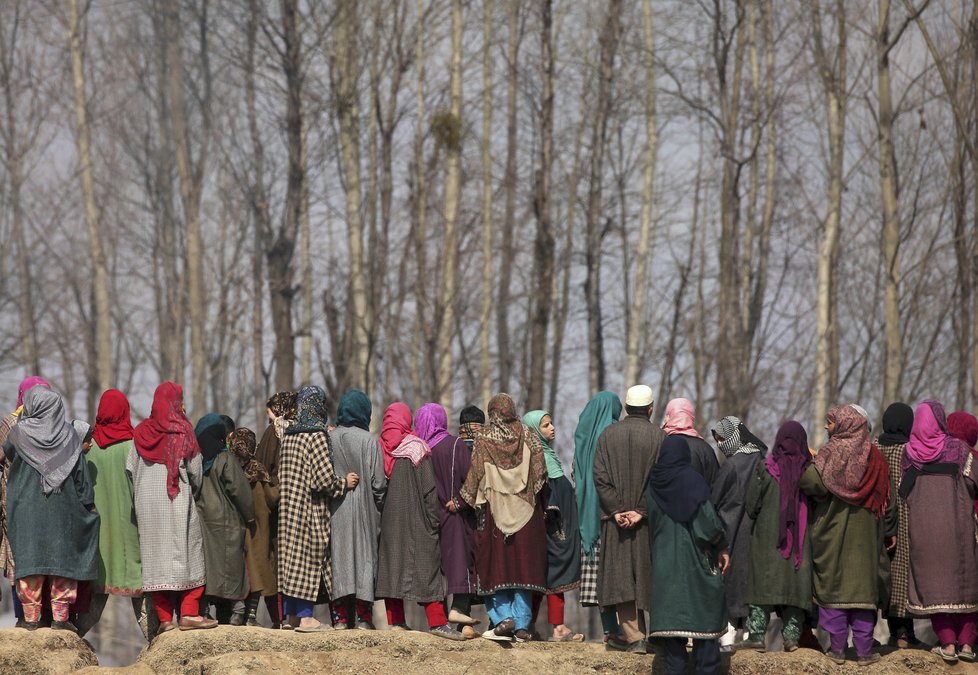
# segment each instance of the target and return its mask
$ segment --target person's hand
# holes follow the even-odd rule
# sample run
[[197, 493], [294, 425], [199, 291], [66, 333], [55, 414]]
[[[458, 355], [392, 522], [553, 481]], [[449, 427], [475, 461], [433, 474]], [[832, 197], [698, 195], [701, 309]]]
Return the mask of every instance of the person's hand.
[[890, 536], [885, 539], [886, 550], [889, 554], [895, 550], [897, 542], [897, 536]]
[[628, 528], [628, 520], [624, 512], [614, 514], [614, 518], [617, 525], [621, 528]]
[[350, 489], [354, 489], [358, 484], [360, 479], [358, 474], [352, 472], [347, 474], [346, 478], [347, 488]]
[[628, 521], [628, 529], [632, 529], [636, 527], [643, 520], [643, 515], [636, 511], [632, 510], [627, 512], [624, 514]]
[[454, 500], [448, 500], [450, 501], [446, 502], [445, 507], [448, 511], [452, 513], [456, 513], [457, 512], [457, 508], [455, 504]]
[[724, 550], [719, 553], [718, 559], [718, 565], [720, 569], [721, 574], [725, 576], [729, 568], [730, 564], [730, 554], [728, 550]]

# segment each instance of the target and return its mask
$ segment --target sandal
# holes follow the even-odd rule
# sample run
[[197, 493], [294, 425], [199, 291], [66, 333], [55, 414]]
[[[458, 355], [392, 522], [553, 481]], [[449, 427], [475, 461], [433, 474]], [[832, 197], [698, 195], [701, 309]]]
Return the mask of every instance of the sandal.
[[294, 628], [295, 632], [300, 633], [312, 633], [333, 631], [334, 629], [331, 625], [320, 622], [317, 626], [305, 627], [301, 626]]
[[559, 637], [553, 637], [548, 641], [553, 642], [572, 642], [581, 643], [585, 641], [585, 636], [581, 633], [575, 633], [572, 629], [569, 632]]
[[950, 653], [944, 651], [943, 647], [939, 644], [931, 649], [931, 652], [941, 658], [947, 663], [955, 663], [958, 661], [958, 657], [952, 645]]
[[957, 653], [958, 659], [961, 661], [969, 663], [976, 663], [976, 655], [972, 648], [968, 647], [966, 652], [964, 647]]

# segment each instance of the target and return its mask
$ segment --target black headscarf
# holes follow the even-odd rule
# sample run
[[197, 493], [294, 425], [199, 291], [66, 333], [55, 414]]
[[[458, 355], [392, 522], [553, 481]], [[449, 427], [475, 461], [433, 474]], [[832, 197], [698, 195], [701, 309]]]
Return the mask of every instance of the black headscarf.
[[227, 449], [227, 438], [228, 434], [227, 423], [222, 416], [214, 413], [209, 413], [200, 419], [195, 428], [195, 434], [200, 447], [204, 474], [208, 474], [218, 454]]
[[649, 494], [671, 519], [679, 523], [689, 523], [701, 504], [711, 499], [711, 491], [705, 479], [692, 468], [690, 452], [687, 442], [682, 435], [673, 435], [667, 437], [661, 446], [658, 459], [651, 472], [648, 481]]
[[883, 415], [882, 420], [883, 433], [877, 438], [880, 446], [892, 446], [906, 444], [909, 440], [914, 418], [913, 409], [905, 403], [897, 402], [889, 405]]

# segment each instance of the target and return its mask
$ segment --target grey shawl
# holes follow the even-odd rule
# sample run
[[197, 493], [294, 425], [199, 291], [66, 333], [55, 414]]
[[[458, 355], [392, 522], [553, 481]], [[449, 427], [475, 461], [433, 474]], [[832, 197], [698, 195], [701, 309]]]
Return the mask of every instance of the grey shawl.
[[82, 442], [74, 428], [66, 419], [64, 400], [58, 393], [43, 387], [33, 387], [24, 395], [24, 406], [19, 419], [11, 434], [18, 453], [24, 461], [41, 475], [41, 488], [44, 495], [58, 492], [76, 464], [81, 453]]

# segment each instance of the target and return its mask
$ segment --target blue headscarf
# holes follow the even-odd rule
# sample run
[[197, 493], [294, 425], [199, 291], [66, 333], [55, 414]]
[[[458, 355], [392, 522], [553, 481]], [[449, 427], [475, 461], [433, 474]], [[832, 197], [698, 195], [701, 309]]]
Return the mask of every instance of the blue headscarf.
[[208, 474], [217, 456], [227, 449], [227, 440], [228, 432], [227, 425], [222, 416], [215, 413], [209, 413], [201, 418], [195, 427], [195, 435], [201, 450], [204, 475]]
[[284, 433], [288, 435], [306, 432], [321, 432], [328, 433], [327, 421], [328, 417], [325, 392], [321, 387], [313, 385], [304, 387], [298, 392], [297, 401], [297, 415], [296, 422], [287, 428]]
[[687, 442], [682, 435], [671, 435], [666, 438], [661, 447], [658, 459], [651, 472], [648, 481], [649, 490], [652, 498], [671, 519], [679, 523], [689, 523], [703, 502], [711, 500], [711, 490], [705, 479], [692, 467], [690, 452]]

